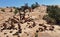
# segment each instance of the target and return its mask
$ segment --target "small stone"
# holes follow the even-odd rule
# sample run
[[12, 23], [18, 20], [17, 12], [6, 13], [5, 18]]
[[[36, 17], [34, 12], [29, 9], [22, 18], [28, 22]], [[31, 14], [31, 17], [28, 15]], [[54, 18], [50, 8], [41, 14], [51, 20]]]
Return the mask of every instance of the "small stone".
[[10, 36], [5, 36], [8, 37]]
[[9, 32], [12, 33], [12, 31]]
[[37, 30], [36, 32], [38, 33], [40, 31]]
[[8, 33], [4, 33], [4, 35], [6, 34]]

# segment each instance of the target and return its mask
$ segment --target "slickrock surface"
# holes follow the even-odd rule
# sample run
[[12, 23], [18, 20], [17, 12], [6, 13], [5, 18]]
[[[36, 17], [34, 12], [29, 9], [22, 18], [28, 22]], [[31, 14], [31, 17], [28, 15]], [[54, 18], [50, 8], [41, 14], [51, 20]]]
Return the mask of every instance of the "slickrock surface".
[[[7, 20], [14, 15], [14, 12], [13, 14], [14, 10], [13, 8], [2, 8], [1, 7], [0, 11], [0, 24]], [[6, 12], [1, 11], [1, 8], [2, 9], [6, 10], [4, 11]], [[12, 12], [9, 11], [12, 9]]]
[[[60, 31], [59, 30], [60, 30], [60, 27], [55, 25], [53, 26], [53, 25], [49, 25], [49, 24], [48, 25], [46, 21], [42, 19], [44, 15], [45, 16], [47, 13], [46, 13], [46, 9], [47, 7], [46, 6], [41, 6], [33, 10], [33, 12], [30, 12], [28, 11], [28, 12], [26, 12], [25, 16], [22, 15], [22, 17], [21, 16], [19, 16], [19, 13], [16, 14], [15, 17], [14, 15], [13, 12], [8, 12], [9, 10], [6, 12], [5, 13], [2, 13], [0, 14], [1, 16], [0, 16], [1, 17], [0, 20], [1, 20], [0, 23], [2, 23], [0, 24], [0, 37], [35, 37], [37, 32], [38, 37], [60, 37], [59, 35], [60, 33], [59, 33]], [[25, 17], [24, 19], [23, 17]], [[3, 20], [4, 20], [4, 23]], [[20, 20], [20, 19], [22, 19]], [[8, 12], [8, 13], [7, 13]], [[23, 12], [22, 12], [23, 13]], [[21, 18], [20, 17], [21, 17]], [[23, 19], [22, 18], [23, 18]]]

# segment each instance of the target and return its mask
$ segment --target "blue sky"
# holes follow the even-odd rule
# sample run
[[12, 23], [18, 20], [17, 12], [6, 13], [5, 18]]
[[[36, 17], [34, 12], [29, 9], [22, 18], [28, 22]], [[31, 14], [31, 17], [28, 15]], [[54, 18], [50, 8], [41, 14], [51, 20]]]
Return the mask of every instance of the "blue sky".
[[40, 3], [39, 4], [52, 5], [60, 5], [60, 0], [0, 0], [0, 7], [4, 7], [9, 6], [10, 7], [14, 6], [19, 7], [22, 5], [25, 5], [23, 4], [28, 3], [30, 5], [36, 2]]

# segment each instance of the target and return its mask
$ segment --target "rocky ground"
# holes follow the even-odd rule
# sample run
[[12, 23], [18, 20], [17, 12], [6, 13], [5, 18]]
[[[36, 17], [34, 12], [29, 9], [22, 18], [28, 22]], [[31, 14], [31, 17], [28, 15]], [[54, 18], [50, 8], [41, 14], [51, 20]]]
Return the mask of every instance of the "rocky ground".
[[[60, 37], [59, 34], [60, 34], [60, 27], [56, 25], [49, 25], [49, 24], [47, 24], [47, 22], [45, 20], [42, 19], [43, 17], [44, 16], [48, 14], [46, 13], [46, 7], [45, 6], [41, 6], [33, 10], [33, 12], [30, 12], [26, 10], [27, 11], [26, 13], [25, 16], [23, 15], [24, 12], [21, 12], [22, 15], [19, 16], [19, 13], [18, 13], [15, 15], [12, 12], [8, 12], [8, 13], [5, 12], [5, 13], [1, 14], [1, 16], [0, 16], [1, 18], [0, 19], [1, 19], [1, 24], [0, 24], [0, 37]], [[2, 19], [5, 21], [3, 22]], [[3, 19], [4, 16], [5, 18]], [[26, 17], [24, 18], [24, 17]], [[6, 20], [5, 19], [6, 18]], [[21, 17], [21, 18], [20, 18]]]

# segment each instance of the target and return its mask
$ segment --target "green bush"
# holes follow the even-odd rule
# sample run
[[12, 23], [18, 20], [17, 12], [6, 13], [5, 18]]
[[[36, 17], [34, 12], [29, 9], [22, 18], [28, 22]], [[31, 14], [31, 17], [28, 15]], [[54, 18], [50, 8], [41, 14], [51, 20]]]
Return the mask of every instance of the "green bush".
[[47, 21], [48, 24], [55, 24], [56, 22], [56, 20], [52, 18], [47, 15], [42, 18]]
[[15, 8], [14, 14], [16, 15], [18, 12], [17, 8], [16, 10]]
[[25, 10], [31, 8], [27, 5], [29, 4], [27, 3], [23, 6], [21, 6], [21, 11], [23, 11], [24, 13]]
[[60, 8], [57, 6], [47, 6], [47, 12], [49, 17], [53, 19], [51, 20], [55, 19], [53, 20], [56, 21], [56, 24], [60, 24]]
[[40, 5], [36, 2], [36, 3], [31, 5], [31, 8], [34, 9]]
[[35, 37], [38, 37], [38, 33], [35, 33]]

